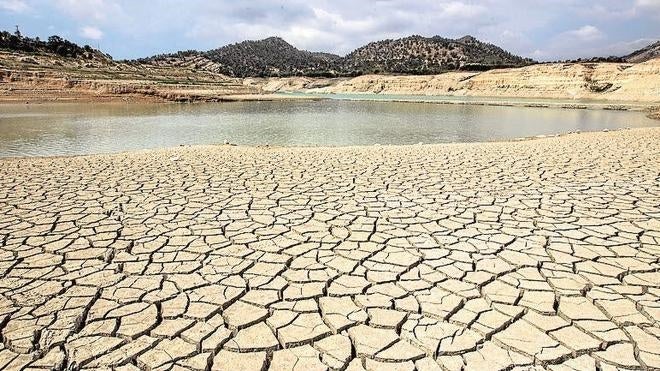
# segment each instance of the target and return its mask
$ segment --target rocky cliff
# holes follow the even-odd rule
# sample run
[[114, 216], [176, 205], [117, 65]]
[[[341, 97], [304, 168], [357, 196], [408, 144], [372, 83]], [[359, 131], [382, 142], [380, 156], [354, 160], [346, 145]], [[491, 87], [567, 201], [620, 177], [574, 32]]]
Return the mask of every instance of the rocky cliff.
[[[329, 86], [319, 88], [305, 85], [299, 91], [322, 93], [358, 93], [465, 96], [572, 99], [614, 100], [648, 102], [660, 102], [660, 58], [637, 64], [609, 63], [540, 64], [521, 68], [501, 69], [482, 72], [453, 72], [429, 76], [407, 76], [367, 75], [332, 82]], [[265, 88], [273, 87], [275, 91], [284, 91], [287, 86], [296, 86], [292, 82], [278, 86], [265, 84]]]
[[57, 101], [112, 101], [116, 100], [159, 101], [215, 101], [224, 99], [228, 95], [259, 94], [263, 91], [258, 87], [244, 85], [242, 79], [231, 78], [221, 74], [197, 70], [189, 66], [152, 65], [146, 66], [108, 60], [72, 58], [51, 54], [30, 54], [0, 51], [0, 101], [10, 102]]

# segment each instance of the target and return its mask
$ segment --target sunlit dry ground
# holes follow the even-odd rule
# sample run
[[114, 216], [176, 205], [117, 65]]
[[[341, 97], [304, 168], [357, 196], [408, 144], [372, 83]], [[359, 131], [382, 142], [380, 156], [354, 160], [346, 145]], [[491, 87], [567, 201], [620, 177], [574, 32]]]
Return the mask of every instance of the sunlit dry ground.
[[593, 370], [660, 368], [660, 128], [607, 133], [579, 134], [527, 142], [329, 149], [275, 149], [222, 146], [186, 148], [88, 157], [0, 160], [0, 317], [1, 335], [0, 368], [102, 368], [133, 369], [304, 370], [435, 370], [535, 368]]

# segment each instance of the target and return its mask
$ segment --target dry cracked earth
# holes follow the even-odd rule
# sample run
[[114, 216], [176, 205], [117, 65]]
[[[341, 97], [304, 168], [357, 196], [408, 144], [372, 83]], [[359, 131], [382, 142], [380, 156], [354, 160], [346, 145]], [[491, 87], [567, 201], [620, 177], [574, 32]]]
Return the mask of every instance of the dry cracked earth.
[[502, 369], [599, 370], [660, 368], [660, 128], [607, 133], [581, 134], [526, 142], [393, 147], [269, 149], [222, 146], [185, 148], [85, 157], [0, 160], [0, 369], [234, 370], [489, 370]]

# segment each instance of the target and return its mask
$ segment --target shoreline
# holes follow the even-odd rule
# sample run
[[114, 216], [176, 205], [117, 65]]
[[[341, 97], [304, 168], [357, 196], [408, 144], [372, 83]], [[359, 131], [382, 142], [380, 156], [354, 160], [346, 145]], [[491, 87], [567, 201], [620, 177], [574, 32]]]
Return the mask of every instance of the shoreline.
[[509, 139], [495, 139], [491, 141], [459, 142], [423, 143], [411, 144], [374, 144], [370, 145], [322, 146], [282, 146], [262, 144], [254, 145], [241, 145], [230, 143], [183, 145], [122, 151], [84, 154], [41, 156], [0, 156], [0, 162], [5, 161], [32, 159], [60, 159], [88, 157], [96, 157], [127, 156], [141, 154], [157, 154], [163, 152], [176, 152], [180, 150], [202, 151], [206, 149], [232, 149], [252, 151], [293, 151], [316, 150], [332, 152], [337, 151], [343, 151], [393, 149], [433, 148], [438, 147], [499, 145], [523, 143], [566, 138], [576, 136], [594, 136], [630, 132], [641, 132], [646, 131], [652, 134], [660, 133], [660, 123], [658, 126], [648, 127], [609, 129], [597, 131], [581, 131], [513, 138]]
[[178, 101], [162, 99], [155, 99], [144, 96], [133, 96], [127, 97], [109, 96], [96, 99], [92, 96], [85, 96], [78, 98], [29, 99], [7, 99], [4, 97], [0, 97], [0, 106], [5, 105], [32, 105], [55, 104], [152, 104], [156, 105], [165, 104], [193, 104], [216, 103], [245, 102], [276, 101], [292, 100], [297, 101], [317, 101], [325, 99], [320, 97], [284, 97], [280, 94], [237, 94], [235, 95], [221, 95], [213, 98], [213, 100], [193, 99], [190, 101]]
[[[343, 96], [333, 93], [293, 92], [275, 92], [266, 94], [242, 94], [218, 96], [211, 99], [193, 99], [186, 101], [157, 100], [146, 97], [106, 97], [96, 100], [91, 97], [64, 99], [41, 99], [33, 100], [5, 99], [0, 96], [0, 105], [82, 104], [197, 104], [248, 102], [303, 101], [311, 102], [329, 100], [370, 102], [450, 105], [504, 107], [544, 108], [576, 110], [605, 110], [618, 111], [645, 112], [650, 119], [660, 120], [660, 102], [611, 101], [613, 102], [583, 100], [571, 104], [564, 99], [546, 98], [496, 97], [456, 96], [411, 95], [403, 99], [397, 94], [387, 94], [353, 93]], [[379, 98], [370, 98], [366, 96], [376, 96]], [[436, 100], [435, 97], [443, 97]]]
[[[287, 95], [291, 94], [291, 98], [301, 97], [308, 93], [310, 97], [333, 100], [372, 102], [385, 102], [452, 105], [507, 107], [546, 108], [583, 110], [584, 109], [622, 111], [645, 112], [652, 114], [656, 112], [660, 113], [660, 101], [656, 102], [614, 101], [609, 102], [596, 100], [583, 100], [573, 103], [569, 103], [565, 99], [545, 98], [501, 97], [463, 96], [417, 95], [410, 95], [410, 98], [398, 98], [399, 94], [388, 94], [354, 93], [348, 94], [344, 97], [336, 93], [309, 93], [305, 92], [287, 93], [276, 93], [276, 95]], [[368, 98], [367, 96], [377, 96], [378, 98]], [[433, 99], [437, 97], [448, 99]]]
[[432, 75], [367, 74], [354, 77], [328, 78], [299, 76], [279, 77], [230, 77], [211, 71], [165, 66], [142, 67], [125, 64], [110, 65], [99, 63], [81, 65], [74, 60], [39, 56], [29, 63], [18, 53], [0, 52], [0, 104], [79, 103], [118, 102], [125, 104], [175, 102], [179, 103], [268, 101], [290, 99], [336, 99], [335, 93], [353, 95], [353, 100], [371, 100], [359, 96], [371, 94], [392, 96], [379, 101], [464, 105], [517, 106], [536, 108], [593, 109], [648, 111], [651, 118], [660, 118], [660, 58], [636, 64], [616, 63], [553, 63], [514, 68], [504, 68], [478, 72], [453, 71]]

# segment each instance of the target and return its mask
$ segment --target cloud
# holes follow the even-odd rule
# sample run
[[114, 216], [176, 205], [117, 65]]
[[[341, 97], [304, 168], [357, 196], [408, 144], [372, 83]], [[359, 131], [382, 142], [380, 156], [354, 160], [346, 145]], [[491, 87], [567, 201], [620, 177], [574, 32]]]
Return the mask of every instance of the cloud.
[[660, 18], [660, 0], [635, 0], [635, 14], [645, 15], [644, 14], [652, 16], [656, 18]]
[[635, 2], [635, 6], [639, 8], [644, 8], [655, 9], [660, 10], [660, 1], [656, 0], [636, 0]]
[[190, 49], [207, 50], [243, 40], [279, 36], [301, 49], [330, 52], [343, 55], [370, 41], [415, 35], [456, 38], [469, 34], [520, 55], [546, 59], [572, 58], [605, 55], [615, 43], [621, 45], [632, 40], [657, 38], [660, 34], [660, 0], [526, 0], [523, 5], [520, 0], [256, 0], [245, 1], [225, 0], [154, 0], [146, 1], [124, 0], [0, 0], [0, 24], [10, 25], [19, 24], [21, 28], [37, 34], [56, 33], [82, 41], [99, 36], [98, 32], [82, 32], [83, 28], [92, 26], [100, 31], [106, 50], [117, 57], [141, 57], [159, 53]]
[[539, 49], [535, 49], [531, 54], [531, 57], [535, 59], [541, 60], [547, 57], [547, 53]]
[[114, 0], [56, 0], [56, 6], [62, 11], [77, 20], [84, 21], [106, 22], [111, 21], [117, 21], [119, 16], [122, 15], [122, 8], [119, 2]]
[[582, 41], [592, 41], [602, 39], [604, 35], [597, 27], [590, 25], [586, 25], [578, 29], [566, 32], [566, 35], [569, 36], [574, 37]]
[[16, 13], [23, 13], [30, 10], [30, 6], [23, 0], [0, 0], [0, 9], [1, 9]]
[[270, 36], [280, 36], [300, 48], [317, 51], [326, 51], [343, 55], [368, 42], [381, 39], [394, 38], [416, 34], [427, 36], [440, 35], [450, 37], [460, 37], [474, 32], [475, 28], [486, 26], [492, 22], [492, 18], [487, 17], [488, 7], [479, 3], [485, 0], [468, 1], [450, 0], [419, 0], [412, 2], [400, 0], [376, 0], [369, 2], [350, 0], [293, 0], [282, 3], [265, 0], [256, 0], [248, 2], [223, 2], [193, 3], [200, 8], [190, 10], [194, 15], [189, 28], [182, 31], [185, 36], [197, 42], [213, 42], [213, 47], [246, 39], [258, 39]]
[[99, 40], [103, 38], [104, 33], [98, 28], [93, 26], [86, 26], [81, 28], [79, 34], [83, 37], [87, 39], [95, 40]]
[[442, 12], [440, 15], [443, 17], [464, 18], [472, 18], [480, 16], [486, 13], [487, 9], [483, 5], [468, 4], [461, 2], [457, 1], [453, 1], [445, 4], [441, 4]]
[[575, 29], [561, 32], [550, 38], [547, 42], [542, 44], [539, 49], [535, 50], [531, 53], [535, 59], [544, 61], [553, 60], [582, 58], [587, 57], [602, 56], [605, 49], [605, 44], [608, 40], [605, 34], [596, 27], [592, 25], [586, 25]]
[[603, 48], [605, 55], [611, 55], [620, 56], [627, 55], [635, 51], [645, 47], [654, 43], [660, 40], [660, 38], [642, 38], [636, 40], [628, 41], [616, 42], [612, 44], [608, 45]]

